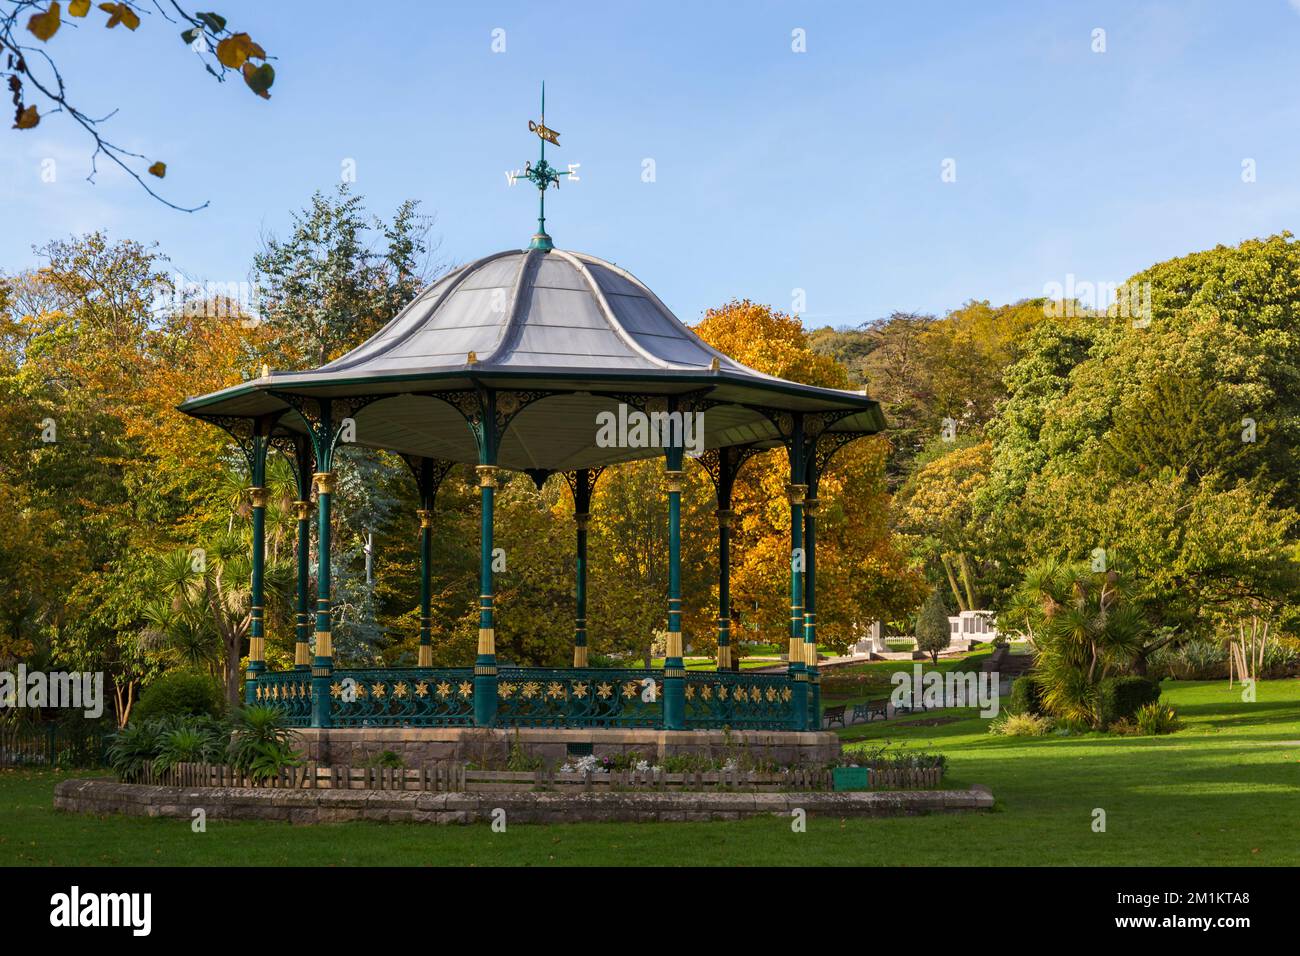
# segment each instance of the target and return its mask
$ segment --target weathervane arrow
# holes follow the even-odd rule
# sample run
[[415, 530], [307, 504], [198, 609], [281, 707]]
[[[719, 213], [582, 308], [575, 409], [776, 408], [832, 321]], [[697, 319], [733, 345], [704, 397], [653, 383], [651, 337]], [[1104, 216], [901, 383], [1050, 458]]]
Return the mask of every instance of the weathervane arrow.
[[542, 124], [530, 120], [528, 124], [529, 130], [536, 133], [540, 138], [558, 147], [560, 145], [558, 140], [559, 132], [549, 128]]

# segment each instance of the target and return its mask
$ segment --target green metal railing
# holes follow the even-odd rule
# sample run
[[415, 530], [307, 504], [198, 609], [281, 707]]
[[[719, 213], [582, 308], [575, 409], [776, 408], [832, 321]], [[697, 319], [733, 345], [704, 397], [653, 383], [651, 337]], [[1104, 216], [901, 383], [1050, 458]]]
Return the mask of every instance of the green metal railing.
[[686, 678], [686, 727], [692, 729], [715, 728], [788, 730], [795, 729], [795, 712], [792, 700], [794, 692], [793, 680], [786, 675], [732, 673], [728, 672], [688, 672]]
[[0, 727], [0, 766], [34, 766], [95, 767], [103, 765], [107, 746], [108, 734], [100, 726], [71, 727], [50, 723], [20, 724]]
[[580, 669], [501, 668], [498, 680], [498, 721], [502, 726], [658, 728], [663, 725], [663, 687], [662, 670], [584, 668]]
[[[659, 728], [664, 726], [662, 669], [550, 668], [501, 667], [497, 676], [496, 727], [572, 727]], [[336, 727], [383, 726], [474, 726], [474, 676], [472, 668], [371, 668], [334, 670], [330, 678], [330, 725]], [[794, 683], [788, 675], [688, 671], [685, 680], [685, 724], [688, 729], [717, 728], [795, 730]], [[274, 704], [284, 709], [290, 726], [310, 726], [312, 710], [310, 672], [264, 672], [257, 678], [253, 698], [256, 702]]]

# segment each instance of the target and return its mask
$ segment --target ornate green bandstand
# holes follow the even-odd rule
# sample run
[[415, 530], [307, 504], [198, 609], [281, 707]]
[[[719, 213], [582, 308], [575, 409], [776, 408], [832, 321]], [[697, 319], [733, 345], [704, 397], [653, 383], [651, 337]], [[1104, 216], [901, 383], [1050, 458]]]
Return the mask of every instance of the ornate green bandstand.
[[[863, 394], [802, 385], [757, 372], [710, 347], [682, 324], [649, 289], [620, 267], [592, 256], [554, 248], [541, 216], [529, 248], [489, 255], [442, 276], [366, 343], [317, 370], [277, 372], [183, 403], [182, 411], [226, 428], [245, 453], [252, 482], [252, 604], [246, 698], [280, 705], [295, 725], [317, 727], [400, 726], [815, 730], [820, 727], [815, 608], [817, 487], [832, 455], [847, 443], [884, 427], [879, 405]], [[330, 533], [337, 453], [346, 444], [395, 452], [407, 462], [418, 488], [421, 568], [419, 658], [411, 668], [336, 668], [332, 640]], [[589, 667], [587, 620], [587, 523], [595, 484], [608, 467], [662, 456], [669, 530], [666, 659], [661, 669]], [[526, 472], [539, 485], [558, 472], [568, 484], [574, 501], [577, 558], [573, 667], [558, 669], [497, 665], [493, 573], [493, 504], [500, 469]], [[789, 666], [784, 674], [749, 674], [733, 669], [728, 567], [733, 485], [745, 462], [770, 449], [785, 449], [791, 522]], [[478, 649], [473, 666], [434, 668], [429, 590], [433, 515], [438, 486], [457, 462], [476, 466], [481, 511]], [[718, 546], [717, 670], [687, 672], [683, 660], [680, 534], [686, 426], [702, 426], [704, 452], [695, 459], [710, 475], [716, 490]], [[266, 670], [262, 588], [267, 455], [274, 449], [287, 457], [298, 483], [296, 666], [280, 673]], [[531, 126], [542, 141], [542, 159], [524, 172], [543, 196], [561, 175], [545, 162], [545, 143], [559, 144], [544, 119]], [[311, 497], [314, 490], [317, 538], [316, 603], [310, 606]], [[617, 441], [608, 441], [610, 414], [619, 424]]]

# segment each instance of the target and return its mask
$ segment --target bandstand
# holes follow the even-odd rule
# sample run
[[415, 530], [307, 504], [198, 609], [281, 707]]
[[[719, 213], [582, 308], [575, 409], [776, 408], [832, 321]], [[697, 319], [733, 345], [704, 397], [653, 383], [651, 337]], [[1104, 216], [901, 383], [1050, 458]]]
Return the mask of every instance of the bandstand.
[[[832, 455], [846, 443], [884, 427], [878, 403], [860, 393], [808, 386], [757, 372], [709, 346], [686, 328], [648, 288], [624, 269], [593, 256], [555, 248], [546, 232], [544, 210], [529, 247], [491, 254], [442, 276], [365, 344], [311, 371], [275, 372], [183, 403], [182, 411], [226, 428], [246, 453], [251, 479], [253, 566], [247, 700], [278, 703], [293, 724], [306, 728], [499, 728], [816, 731], [820, 729], [816, 618], [817, 485]], [[330, 533], [337, 452], [347, 442], [399, 454], [408, 464], [419, 493], [421, 602], [418, 665], [409, 669], [336, 667], [332, 639]], [[604, 470], [650, 457], [663, 458], [668, 527], [667, 655], [662, 669], [588, 667], [586, 530], [593, 489]], [[572, 668], [498, 667], [494, 624], [493, 505], [500, 470], [524, 471], [538, 483], [560, 474], [573, 493], [577, 563]], [[791, 561], [788, 667], [783, 674], [749, 674], [733, 669], [728, 567], [732, 488], [740, 469], [754, 454], [779, 447], [788, 457]], [[481, 506], [479, 627], [476, 659], [462, 667], [432, 667], [430, 588], [432, 517], [439, 485], [457, 462], [476, 466]], [[716, 488], [718, 552], [717, 670], [689, 671], [684, 667], [680, 562], [681, 498], [687, 432], [693, 422], [703, 425], [698, 465], [707, 469]], [[266, 457], [273, 449], [286, 455], [298, 480], [296, 667], [276, 673], [264, 666], [263, 587]], [[648, 423], [659, 443], [608, 440], [610, 419]], [[545, 163], [545, 144], [556, 140], [544, 123], [533, 125], [543, 141], [541, 162], [527, 171], [543, 199], [558, 175]], [[314, 607], [308, 565], [313, 511], [318, 541]]]

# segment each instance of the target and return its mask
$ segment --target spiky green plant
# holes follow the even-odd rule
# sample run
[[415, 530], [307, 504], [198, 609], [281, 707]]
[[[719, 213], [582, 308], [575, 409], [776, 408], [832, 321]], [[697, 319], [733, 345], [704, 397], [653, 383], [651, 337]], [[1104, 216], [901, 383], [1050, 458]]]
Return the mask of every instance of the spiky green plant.
[[298, 738], [297, 733], [286, 725], [283, 712], [275, 706], [251, 705], [237, 711], [233, 721], [233, 732], [228, 751], [230, 763], [237, 769], [246, 772], [256, 780], [270, 780], [284, 768], [301, 764], [302, 754], [292, 746]]
[[1038, 650], [1034, 678], [1040, 689], [1043, 708], [1056, 717], [1097, 727], [1100, 721], [1096, 686], [1106, 674], [1123, 671], [1140, 651], [1147, 625], [1139, 609], [1131, 601], [1119, 574], [1113, 570], [1094, 572], [1086, 563], [1072, 564], [1049, 562], [1030, 569], [1017, 592], [1014, 604]]

